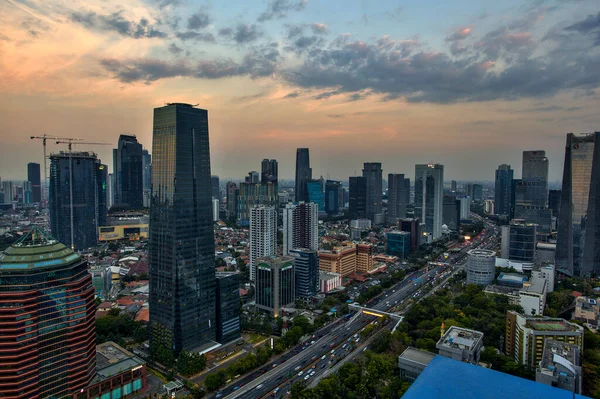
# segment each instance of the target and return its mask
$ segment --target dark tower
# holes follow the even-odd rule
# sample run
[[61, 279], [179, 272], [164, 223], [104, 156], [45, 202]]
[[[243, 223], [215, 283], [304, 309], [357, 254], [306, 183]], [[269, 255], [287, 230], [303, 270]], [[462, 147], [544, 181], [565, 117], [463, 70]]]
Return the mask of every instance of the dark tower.
[[495, 186], [494, 209], [494, 213], [497, 215], [502, 215], [511, 216], [512, 183], [514, 176], [514, 172], [509, 165], [504, 164], [499, 166], [495, 173]]
[[40, 164], [36, 163], [29, 163], [27, 168], [28, 172], [28, 181], [31, 182], [32, 188], [32, 203], [41, 203], [41, 185]]
[[278, 163], [275, 159], [268, 160], [270, 159], [263, 159], [261, 166], [261, 183], [265, 184], [270, 183], [277, 184], [278, 180]]
[[399, 218], [406, 218], [406, 193], [405, 195], [406, 186], [404, 174], [388, 174], [388, 210], [387, 219], [388, 223], [393, 225], [397, 224]]
[[360, 219], [366, 217], [366, 185], [365, 178], [361, 176], [355, 176], [349, 178], [349, 214], [351, 219]]
[[150, 337], [151, 351], [154, 355], [160, 347], [170, 350], [177, 356], [181, 350], [191, 351], [210, 340], [216, 340], [214, 242], [212, 211], [208, 112], [188, 104], [175, 103], [154, 109], [152, 186], [150, 218], [150, 247], [149, 251], [150, 273]]
[[131, 208], [143, 208], [143, 156], [142, 145], [138, 143], [136, 136], [128, 135], [120, 135], [117, 148], [113, 150], [114, 173], [115, 179], [115, 204], [120, 205], [127, 206]]
[[373, 162], [371, 163], [364, 163], [363, 176], [365, 178], [366, 190], [366, 218], [370, 219], [374, 224], [375, 220], [375, 215], [378, 215], [382, 213], [382, 196], [383, 192], [382, 185], [382, 174], [381, 163]]
[[295, 188], [295, 198], [296, 202], [304, 201], [305, 202], [309, 202], [308, 193], [306, 185], [307, 182], [312, 179], [312, 169], [310, 168], [309, 149], [307, 148], [298, 148], [296, 156], [296, 165]]

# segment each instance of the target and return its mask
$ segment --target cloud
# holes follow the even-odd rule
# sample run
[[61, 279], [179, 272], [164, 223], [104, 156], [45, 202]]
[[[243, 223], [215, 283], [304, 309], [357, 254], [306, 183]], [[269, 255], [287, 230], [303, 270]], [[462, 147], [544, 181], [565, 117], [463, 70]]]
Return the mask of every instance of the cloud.
[[312, 25], [311, 23], [311, 28], [314, 34], [323, 34], [327, 33], [329, 28], [328, 27], [326, 24], [320, 23], [313, 23]]
[[343, 114], [328, 114], [327, 117], [335, 119], [345, 119], [345, 115]]
[[176, 33], [176, 37], [183, 41], [190, 40], [200, 41], [210, 43], [216, 43], [216, 38], [212, 33], [204, 32], [187, 31], [181, 32]]
[[595, 35], [594, 43], [596, 46], [600, 46], [600, 12], [596, 15], [589, 15], [583, 20], [566, 27], [565, 30], [568, 31], [575, 31], [585, 35]]
[[298, 91], [294, 91], [289, 93], [285, 96], [282, 98], [289, 99], [296, 98], [300, 96], [302, 94]]
[[211, 24], [211, 19], [209, 15], [201, 11], [199, 11], [188, 18], [187, 25], [188, 30], [198, 30], [202, 29], [206, 27]]
[[446, 38], [446, 42], [453, 42], [460, 41], [465, 39], [470, 35], [472, 31], [472, 27], [462, 27], [464, 28], [459, 28]]
[[252, 42], [258, 39], [263, 36], [263, 32], [257, 25], [253, 24], [246, 24], [240, 23], [234, 28], [221, 28], [218, 32], [220, 36], [227, 37], [232, 39], [238, 44], [243, 44]]
[[174, 43], [171, 43], [168, 48], [168, 49], [172, 54], [177, 55], [178, 55], [185, 51]]
[[267, 8], [267, 10], [259, 15], [258, 20], [260, 22], [268, 21], [269, 20], [285, 18], [289, 12], [294, 11], [302, 11], [306, 7], [308, 0], [271, 0]]
[[483, 39], [477, 42], [474, 46], [477, 50], [486, 55], [487, 59], [495, 61], [502, 56], [514, 54], [522, 56], [530, 56], [536, 45], [530, 32], [513, 32], [503, 27], [492, 31], [485, 35]]
[[35, 38], [46, 32], [50, 29], [49, 25], [45, 22], [39, 19], [35, 18], [25, 18], [21, 23], [21, 28], [25, 30], [28, 35]]
[[578, 106], [572, 107], [566, 107], [555, 105], [551, 105], [549, 106], [542, 106], [514, 111], [508, 111], [511, 112], [527, 113], [544, 112], [552, 112], [563, 111], [570, 112], [579, 110], [583, 108], [583, 107]]
[[157, 29], [146, 19], [142, 18], [137, 22], [132, 21], [127, 19], [122, 15], [122, 11], [118, 11], [108, 15], [103, 15], [92, 12], [75, 12], [70, 15], [71, 20], [89, 29], [93, 29], [119, 33], [124, 36], [128, 36], [136, 39], [145, 38], [165, 38], [167, 34]]
[[218, 34], [221, 36], [231, 36], [233, 33], [233, 29], [231, 28], [221, 28], [220, 30], [219, 28]]

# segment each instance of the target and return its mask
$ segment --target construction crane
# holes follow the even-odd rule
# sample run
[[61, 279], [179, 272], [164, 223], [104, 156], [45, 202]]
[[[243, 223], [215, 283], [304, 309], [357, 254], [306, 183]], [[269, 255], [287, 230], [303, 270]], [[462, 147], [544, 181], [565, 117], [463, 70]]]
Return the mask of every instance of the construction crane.
[[81, 141], [84, 139], [72, 138], [62, 138], [58, 140], [57, 139], [56, 144], [68, 144], [69, 162], [69, 179], [70, 217], [70, 237], [71, 249], [75, 250], [74, 249], [74, 240], [73, 203], [73, 173], [72, 150], [72, 144], [99, 145], [110, 145], [109, 143], [89, 142]]
[[[30, 139], [35, 139], [42, 140], [43, 146], [43, 156], [44, 164], [43, 162], [44, 172], [44, 185], [48, 188], [46, 158], [47, 160], [46, 149], [46, 142], [48, 139], [55, 140], [67, 140], [78, 141], [83, 139], [68, 138], [51, 136], [44, 134], [41, 136], [30, 136]], [[43, 184], [40, 188], [41, 198], [41, 202], [44, 202], [45, 196], [44, 198]]]

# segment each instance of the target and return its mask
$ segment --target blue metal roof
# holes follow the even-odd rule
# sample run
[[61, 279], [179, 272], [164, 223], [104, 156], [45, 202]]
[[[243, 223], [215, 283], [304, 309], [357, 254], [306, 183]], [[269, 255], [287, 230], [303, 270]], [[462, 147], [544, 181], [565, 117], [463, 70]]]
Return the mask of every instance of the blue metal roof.
[[[485, 399], [574, 399], [573, 394], [568, 391], [481, 367], [437, 355], [428, 365], [402, 398], [407, 399], [440, 398]], [[576, 399], [588, 398], [581, 395], [575, 395]]]

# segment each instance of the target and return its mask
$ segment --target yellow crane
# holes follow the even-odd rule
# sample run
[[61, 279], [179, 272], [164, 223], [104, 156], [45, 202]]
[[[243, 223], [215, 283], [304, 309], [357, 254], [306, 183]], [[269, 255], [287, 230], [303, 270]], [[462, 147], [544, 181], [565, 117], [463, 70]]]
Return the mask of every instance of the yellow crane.
[[47, 160], [46, 149], [47, 139], [54, 140], [67, 140], [78, 141], [83, 139], [68, 138], [51, 136], [46, 134], [41, 135], [43, 136], [30, 136], [30, 139], [42, 140], [43, 148], [43, 157], [44, 163], [43, 161], [44, 175], [44, 185], [40, 185], [40, 194], [41, 192], [40, 206], [44, 206], [42, 204], [45, 200], [43, 187], [46, 186], [48, 188], [46, 158]]
[[98, 145], [110, 145], [109, 143], [93, 142], [86, 142], [82, 139], [76, 138], [61, 138], [55, 142], [58, 144], [68, 144], [69, 162], [69, 179], [70, 215], [70, 239], [71, 249], [75, 250], [74, 249], [74, 234], [73, 211], [73, 175], [72, 150], [72, 145], [75, 144]]

